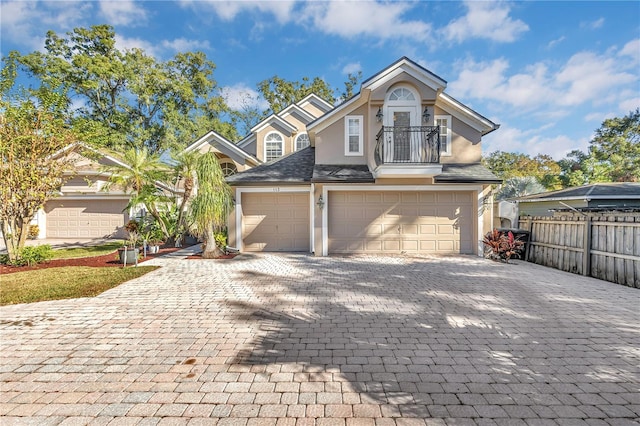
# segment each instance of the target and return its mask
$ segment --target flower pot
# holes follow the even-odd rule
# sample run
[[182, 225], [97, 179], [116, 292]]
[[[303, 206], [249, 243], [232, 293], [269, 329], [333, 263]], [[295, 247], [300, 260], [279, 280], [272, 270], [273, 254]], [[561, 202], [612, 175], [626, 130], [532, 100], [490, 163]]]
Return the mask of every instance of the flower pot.
[[119, 257], [119, 261], [124, 264], [126, 259], [126, 264], [135, 264], [137, 260], [139, 252], [138, 248], [132, 249], [126, 248], [126, 253], [124, 248], [120, 249], [118, 249]]
[[148, 245], [147, 248], [147, 253], [150, 254], [154, 254], [158, 253], [160, 248], [159, 245]]

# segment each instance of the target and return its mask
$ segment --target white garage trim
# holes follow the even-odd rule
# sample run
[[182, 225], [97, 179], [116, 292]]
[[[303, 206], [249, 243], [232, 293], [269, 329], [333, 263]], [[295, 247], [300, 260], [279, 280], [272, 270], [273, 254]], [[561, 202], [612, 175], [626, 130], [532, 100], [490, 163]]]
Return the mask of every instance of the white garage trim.
[[313, 238], [314, 208], [312, 187], [302, 186], [289, 187], [283, 186], [285, 187], [236, 187], [235, 198], [236, 200], [235, 205], [236, 221], [235, 225], [236, 229], [236, 244], [241, 251], [244, 251], [244, 243], [242, 237], [242, 193], [309, 193], [310, 205], [310, 221], [309, 226], [310, 244], [309, 251], [313, 252]]
[[482, 233], [482, 216], [481, 212], [482, 204], [482, 191], [483, 189], [481, 185], [455, 185], [439, 184], [437, 185], [341, 185], [330, 185], [324, 186], [322, 194], [325, 204], [322, 214], [322, 256], [328, 256], [328, 233], [329, 229], [328, 224], [329, 198], [328, 191], [476, 191], [477, 195], [476, 202], [477, 220], [476, 222], [479, 245], [478, 256], [482, 253], [481, 247]]

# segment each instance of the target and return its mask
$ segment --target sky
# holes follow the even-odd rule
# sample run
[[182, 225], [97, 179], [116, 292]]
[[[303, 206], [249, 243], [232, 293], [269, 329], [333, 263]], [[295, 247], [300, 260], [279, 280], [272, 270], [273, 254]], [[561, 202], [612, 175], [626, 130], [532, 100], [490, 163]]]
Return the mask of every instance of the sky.
[[108, 23], [115, 28], [119, 49], [138, 47], [164, 61], [179, 52], [200, 50], [217, 65], [213, 77], [232, 108], [248, 95], [263, 109], [266, 105], [257, 95], [257, 83], [275, 75], [288, 80], [319, 77], [341, 91], [348, 74], [361, 71], [365, 80], [405, 55], [447, 81], [447, 93], [502, 126], [482, 139], [484, 153], [500, 150], [531, 155], [546, 154], [558, 160], [574, 149], [586, 151], [594, 132], [606, 118], [621, 117], [640, 106], [640, 2], [586, 1], [528, 1], [524, 2], [446, 1], [214, 1], [192, 0], [164, 1], [0, 1], [0, 54], [5, 55], [13, 49], [25, 53], [44, 49], [44, 38], [49, 29], [61, 35], [75, 28]]

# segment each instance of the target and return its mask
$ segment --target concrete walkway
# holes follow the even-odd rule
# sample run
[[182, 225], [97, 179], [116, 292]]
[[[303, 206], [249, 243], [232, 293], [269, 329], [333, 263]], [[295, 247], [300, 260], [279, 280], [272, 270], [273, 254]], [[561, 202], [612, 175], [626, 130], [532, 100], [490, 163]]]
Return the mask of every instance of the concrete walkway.
[[317, 258], [305, 255], [242, 255], [232, 260], [185, 260], [180, 254], [148, 261], [164, 267], [93, 298], [1, 307], [0, 424], [191, 425], [475, 425], [637, 425], [640, 418], [640, 290], [520, 262], [508, 266], [472, 257], [371, 257]]

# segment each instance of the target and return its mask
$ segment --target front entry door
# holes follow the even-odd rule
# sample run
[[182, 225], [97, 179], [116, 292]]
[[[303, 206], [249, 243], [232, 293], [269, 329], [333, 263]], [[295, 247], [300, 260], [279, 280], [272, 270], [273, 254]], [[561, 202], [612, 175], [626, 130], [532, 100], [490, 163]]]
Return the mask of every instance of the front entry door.
[[412, 143], [413, 139], [410, 127], [416, 125], [417, 111], [415, 107], [409, 106], [388, 106], [385, 118], [389, 121], [384, 124], [393, 130], [386, 133], [387, 136], [385, 150], [385, 161], [394, 163], [411, 162], [415, 156], [415, 143]]

